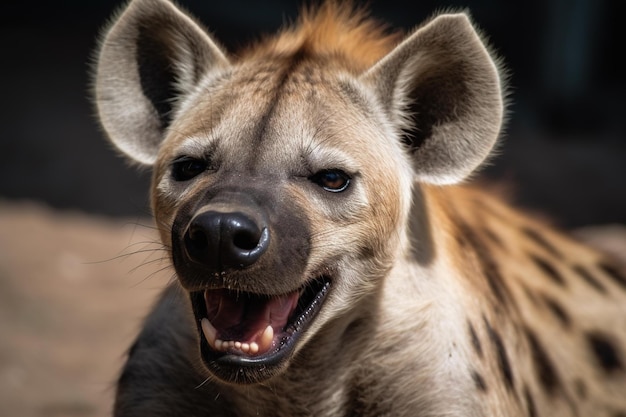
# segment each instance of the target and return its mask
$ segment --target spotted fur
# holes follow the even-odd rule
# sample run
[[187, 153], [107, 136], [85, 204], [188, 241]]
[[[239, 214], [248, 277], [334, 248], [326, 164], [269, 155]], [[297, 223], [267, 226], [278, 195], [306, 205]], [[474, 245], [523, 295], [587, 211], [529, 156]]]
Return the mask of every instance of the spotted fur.
[[[99, 51], [95, 79], [95, 100], [100, 121], [112, 143], [133, 161], [153, 167], [152, 206], [163, 245], [169, 250], [178, 280], [164, 291], [131, 349], [117, 385], [115, 416], [384, 416], [617, 416], [626, 415], [626, 273], [613, 260], [511, 207], [484, 190], [463, 184], [491, 154], [500, 132], [504, 110], [501, 70], [465, 14], [441, 14], [405, 36], [389, 30], [347, 4], [330, 1], [305, 11], [296, 23], [234, 55], [229, 54], [193, 19], [167, 0], [132, 0], [107, 29]], [[209, 342], [200, 320], [210, 307], [207, 294], [236, 294], [260, 304], [296, 293], [299, 303], [322, 280], [325, 286], [310, 303], [310, 314], [289, 310], [307, 325], [256, 356], [233, 346], [222, 351]], [[241, 215], [268, 231], [269, 239], [240, 243], [239, 249], [263, 253], [250, 261], [238, 252], [242, 265], [213, 259], [214, 253], [194, 253], [204, 241], [193, 234], [200, 218], [210, 212]], [[328, 184], [318, 179], [332, 171]]]

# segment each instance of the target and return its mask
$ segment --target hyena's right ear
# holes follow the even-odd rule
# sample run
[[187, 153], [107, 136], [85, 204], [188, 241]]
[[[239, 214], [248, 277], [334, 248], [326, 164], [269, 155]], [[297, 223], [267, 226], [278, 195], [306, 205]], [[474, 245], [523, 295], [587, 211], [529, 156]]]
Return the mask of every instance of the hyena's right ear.
[[195, 88], [201, 77], [211, 71], [228, 67], [228, 60], [220, 48], [198, 24], [167, 0], [133, 0], [114, 22], [104, 37], [97, 57], [95, 83], [95, 99], [99, 118], [110, 139], [118, 149], [137, 162], [148, 165], [153, 164], [160, 144], [180, 101]]

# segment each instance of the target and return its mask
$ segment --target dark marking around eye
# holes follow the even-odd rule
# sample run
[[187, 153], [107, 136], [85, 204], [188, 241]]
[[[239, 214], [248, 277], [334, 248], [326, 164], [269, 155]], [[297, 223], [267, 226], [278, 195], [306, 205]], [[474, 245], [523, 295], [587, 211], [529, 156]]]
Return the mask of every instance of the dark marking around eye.
[[549, 278], [555, 283], [561, 286], [565, 286], [566, 283], [562, 276], [556, 268], [551, 264], [547, 261], [537, 256], [531, 254], [530, 256], [532, 261], [536, 264], [536, 266], [544, 272], [548, 278]]
[[622, 359], [620, 353], [612, 340], [606, 335], [596, 332], [588, 332], [586, 335], [591, 350], [599, 364], [606, 372], [611, 372], [624, 370]]
[[539, 381], [547, 391], [552, 394], [560, 385], [560, 379], [554, 366], [551, 360], [543, 347], [540, 343], [535, 334], [530, 330], [526, 328], [526, 333], [531, 351], [532, 357], [535, 365], [535, 369]]
[[503, 377], [505, 383], [508, 389], [513, 389], [514, 385], [512, 369], [508, 357], [505, 347], [499, 334], [492, 328], [487, 320], [485, 320], [485, 323], [489, 337], [492, 343], [497, 355], [498, 359], [498, 364]]
[[605, 262], [599, 262], [598, 267], [603, 271], [617, 283], [625, 289], [626, 289], [626, 276], [619, 270], [613, 265], [609, 264]]
[[607, 293], [606, 289], [602, 283], [590, 272], [581, 265], [575, 265], [572, 270], [591, 286], [601, 293]]
[[562, 253], [549, 241], [541, 234], [537, 231], [531, 228], [527, 227], [522, 229], [523, 233], [529, 238], [534, 241], [537, 245], [541, 247], [549, 253], [554, 256], [558, 258], [563, 259]]
[[543, 298], [546, 305], [550, 311], [561, 323], [565, 327], [569, 327], [571, 323], [571, 319], [569, 315], [561, 305], [557, 301], [550, 297], [544, 294]]

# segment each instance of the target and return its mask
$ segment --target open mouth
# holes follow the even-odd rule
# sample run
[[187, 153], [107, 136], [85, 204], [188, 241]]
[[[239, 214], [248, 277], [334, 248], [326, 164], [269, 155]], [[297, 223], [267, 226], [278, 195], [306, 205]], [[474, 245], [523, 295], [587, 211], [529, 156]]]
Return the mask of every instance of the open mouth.
[[329, 277], [323, 276], [309, 282], [303, 287], [288, 294], [276, 295], [263, 295], [225, 289], [209, 289], [191, 293], [191, 301], [201, 335], [201, 345], [202, 359], [210, 369], [222, 368], [231, 366], [242, 367], [273, 367], [289, 357], [297, 341], [319, 311], [330, 289], [331, 281]]

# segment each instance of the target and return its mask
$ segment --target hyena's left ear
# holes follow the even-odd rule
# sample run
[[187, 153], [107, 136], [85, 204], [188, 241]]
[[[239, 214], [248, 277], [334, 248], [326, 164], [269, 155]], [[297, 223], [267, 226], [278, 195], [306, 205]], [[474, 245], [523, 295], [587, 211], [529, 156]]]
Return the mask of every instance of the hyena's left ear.
[[133, 0], [119, 16], [104, 37], [97, 59], [95, 83], [95, 99], [99, 118], [109, 137], [116, 147], [132, 159], [142, 164], [150, 165], [154, 163], [161, 142], [179, 103], [193, 90], [202, 76], [213, 70], [228, 67], [229, 63], [224, 53], [199, 25], [167, 0]]
[[420, 181], [433, 184], [452, 184], [464, 179], [485, 160], [496, 142], [502, 124], [503, 112], [502, 92], [497, 68], [466, 15], [461, 14], [439, 16], [417, 30], [362, 76], [364, 81], [373, 87], [385, 110], [397, 129], [401, 130], [414, 155], [414, 166]]

